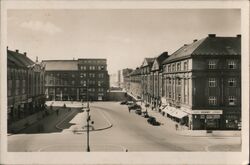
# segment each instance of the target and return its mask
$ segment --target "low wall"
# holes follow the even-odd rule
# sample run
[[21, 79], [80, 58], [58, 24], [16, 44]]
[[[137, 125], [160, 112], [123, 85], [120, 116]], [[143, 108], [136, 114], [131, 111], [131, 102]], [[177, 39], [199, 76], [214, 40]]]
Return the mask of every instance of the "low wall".
[[224, 130], [220, 131], [213, 131], [209, 133], [205, 130], [181, 130], [176, 132], [181, 135], [192, 136], [213, 136], [224, 137], [222, 136], [229, 137], [240, 137], [241, 135], [241, 131], [222, 131]]
[[108, 101], [121, 101], [126, 99], [125, 94], [125, 92], [121, 91], [110, 91], [108, 94]]

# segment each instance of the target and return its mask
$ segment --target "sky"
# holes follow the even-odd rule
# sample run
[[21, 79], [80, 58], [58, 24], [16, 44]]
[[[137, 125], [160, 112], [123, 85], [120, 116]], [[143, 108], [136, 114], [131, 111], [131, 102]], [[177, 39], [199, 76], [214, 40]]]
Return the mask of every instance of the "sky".
[[201, 10], [197, 9], [93, 9], [71, 10], [18, 10], [8, 10], [7, 19], [7, 43], [10, 50], [19, 49], [19, 52], [27, 52], [27, 56], [34, 60], [38, 57], [39, 61], [44, 60], [90, 58], [107, 58], [108, 70], [110, 74], [117, 73], [118, 70], [126, 68], [135, 68], [142, 65], [143, 59], [147, 57], [155, 57], [166, 51], [171, 54], [185, 44], [192, 43], [194, 39], [200, 39], [204, 38], [209, 34], [215, 34], [218, 36], [234, 36], [241, 34], [240, 19], [240, 10], [234, 9], [205, 9]]

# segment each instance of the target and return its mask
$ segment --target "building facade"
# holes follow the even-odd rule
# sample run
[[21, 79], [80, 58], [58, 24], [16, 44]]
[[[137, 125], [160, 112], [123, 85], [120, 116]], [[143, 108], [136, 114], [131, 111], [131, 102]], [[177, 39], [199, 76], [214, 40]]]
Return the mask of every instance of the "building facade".
[[[149, 58], [145, 58], [141, 67], [141, 76], [134, 71], [130, 76], [130, 93], [136, 94], [133, 96], [141, 95], [143, 99], [146, 103], [150, 103], [152, 107], [161, 107], [163, 114], [188, 127], [193, 130], [236, 130], [241, 129], [241, 43], [241, 36], [231, 37], [218, 37], [214, 34], [209, 34], [208, 37], [199, 40], [195, 40], [190, 44], [186, 44], [180, 48], [171, 55], [160, 61], [155, 58], [152, 63]], [[141, 89], [141, 92], [135, 92], [136, 89]], [[135, 88], [135, 81], [137, 84]]]
[[45, 86], [46, 90], [46, 96], [48, 100], [75, 100], [79, 101], [94, 100], [107, 100], [107, 93], [109, 89], [109, 76], [107, 70], [107, 59], [79, 59], [77, 60], [49, 60], [43, 61], [45, 68], [45, 78], [46, 82]]
[[217, 37], [213, 34], [211, 34], [207, 37], [200, 40], [196, 40], [191, 44], [185, 45], [174, 53], [169, 58], [164, 61], [164, 80], [166, 83], [166, 91], [165, 98], [170, 105], [167, 111], [171, 114], [170, 109], [180, 113], [176, 117], [181, 119], [186, 116], [188, 120], [182, 121], [192, 129], [210, 129], [214, 130], [219, 129], [239, 129], [241, 121], [241, 60], [241, 38], [239, 34], [237, 37]]
[[142, 90], [141, 75], [141, 68], [137, 68], [129, 74], [130, 81], [129, 85], [128, 94], [132, 94], [130, 95], [134, 96], [135, 99], [141, 99], [142, 95]]
[[44, 90], [45, 92], [44, 83], [44, 75], [45, 71], [43, 65], [37, 61], [35, 62], [28, 58], [26, 53], [21, 54], [18, 50], [12, 51], [7, 49], [7, 84], [8, 106], [8, 123], [10, 124], [13, 122], [21, 119], [44, 109], [45, 99]]

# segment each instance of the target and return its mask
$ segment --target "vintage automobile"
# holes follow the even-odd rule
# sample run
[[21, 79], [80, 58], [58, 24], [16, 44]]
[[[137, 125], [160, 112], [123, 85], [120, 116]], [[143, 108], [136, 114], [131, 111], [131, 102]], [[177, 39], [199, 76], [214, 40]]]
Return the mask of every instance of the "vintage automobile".
[[161, 124], [157, 121], [156, 121], [155, 117], [150, 116], [147, 120], [148, 123], [155, 126], [159, 126]]

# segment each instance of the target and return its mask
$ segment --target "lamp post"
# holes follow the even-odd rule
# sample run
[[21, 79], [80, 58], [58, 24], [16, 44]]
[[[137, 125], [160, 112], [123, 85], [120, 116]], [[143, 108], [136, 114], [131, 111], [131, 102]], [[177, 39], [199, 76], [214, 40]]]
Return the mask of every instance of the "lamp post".
[[89, 93], [88, 92], [89, 88], [88, 90], [89, 83], [89, 79], [87, 82], [87, 111], [86, 109], [87, 113], [87, 146], [86, 151], [89, 152], [90, 152], [89, 139], [89, 123], [90, 119], [89, 110], [90, 112], [89, 103]]

